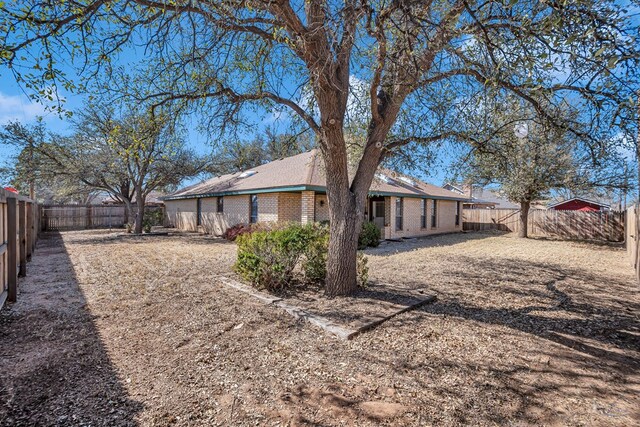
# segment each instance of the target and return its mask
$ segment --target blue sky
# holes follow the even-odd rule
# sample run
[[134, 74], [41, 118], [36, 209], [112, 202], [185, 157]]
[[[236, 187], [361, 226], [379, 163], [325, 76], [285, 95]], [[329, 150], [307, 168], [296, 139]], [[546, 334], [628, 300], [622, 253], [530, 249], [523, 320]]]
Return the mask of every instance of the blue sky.
[[[58, 117], [57, 113], [47, 111], [45, 106], [30, 99], [16, 82], [9, 70], [0, 67], [0, 127], [10, 120], [18, 120], [24, 123], [33, 123], [37, 116], [43, 116], [48, 129], [57, 133], [66, 134], [70, 132], [70, 119]], [[449, 171], [449, 166], [454, 159], [457, 153], [445, 148], [440, 151], [439, 157], [432, 166], [423, 170], [418, 176], [427, 181], [438, 185], [442, 184]], [[218, 135], [210, 135], [199, 133], [196, 129], [198, 121], [197, 117], [190, 117], [188, 144], [199, 153], [206, 153], [212, 150], [211, 141], [218, 140]], [[143, 52], [136, 52], [135, 48], [129, 47], [124, 51], [113, 65], [123, 65], [129, 69], [144, 56]], [[72, 111], [82, 108], [86, 95], [61, 92], [58, 94], [66, 100], [65, 108]], [[265, 117], [259, 116], [254, 117], [256, 125], [255, 129], [256, 134], [263, 132], [265, 126], [274, 124], [275, 113]], [[12, 153], [10, 148], [0, 145], [0, 165]], [[279, 130], [286, 131], [286, 114], [279, 122]], [[70, 67], [65, 70], [71, 77], [74, 73]], [[620, 5], [631, 6], [628, 1], [621, 1]], [[246, 139], [252, 138], [254, 135], [247, 134]], [[637, 8], [631, 7], [632, 12], [637, 12]]]
[[[47, 106], [29, 98], [7, 70], [0, 69], [0, 78], [2, 83], [0, 87], [0, 127], [10, 121], [17, 120], [25, 124], [33, 124], [38, 116], [42, 116], [49, 130], [55, 133], [64, 134], [70, 134], [70, 119], [61, 116], [57, 113], [48, 110]], [[211, 135], [203, 134], [197, 131], [198, 118], [194, 116], [187, 118], [190, 122], [189, 127], [188, 145], [201, 154], [212, 152], [212, 141], [216, 139], [218, 135]], [[424, 170], [420, 177], [434, 184], [442, 184], [446, 174], [447, 166], [452, 160], [450, 156], [443, 155], [434, 166]], [[275, 125], [282, 131], [286, 130], [286, 117], [277, 112], [265, 117], [254, 116], [257, 124], [257, 132], [262, 132], [266, 126]], [[59, 95], [65, 99], [64, 107], [71, 111], [81, 109], [87, 95], [65, 92], [59, 90]], [[0, 164], [4, 164], [6, 159], [15, 153], [12, 148], [0, 144]], [[121, 61], [126, 62], [128, 58], [122, 58]], [[8, 184], [0, 182], [0, 187]], [[246, 138], [253, 137], [247, 133]]]

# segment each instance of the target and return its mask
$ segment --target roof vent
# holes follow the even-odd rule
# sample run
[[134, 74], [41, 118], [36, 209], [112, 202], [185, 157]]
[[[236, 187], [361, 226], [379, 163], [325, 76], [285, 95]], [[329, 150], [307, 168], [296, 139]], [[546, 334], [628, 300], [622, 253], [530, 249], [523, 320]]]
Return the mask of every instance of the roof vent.
[[399, 177], [400, 180], [410, 185], [416, 187], [414, 186], [418, 186], [417, 185], [416, 181], [413, 180], [407, 177], [401, 176], [403, 177]]
[[387, 184], [393, 184], [393, 180], [389, 177], [383, 174], [375, 174], [376, 178], [383, 182]]
[[251, 170], [243, 172], [239, 176], [239, 178], [246, 178], [256, 174], [257, 172], [258, 171]]

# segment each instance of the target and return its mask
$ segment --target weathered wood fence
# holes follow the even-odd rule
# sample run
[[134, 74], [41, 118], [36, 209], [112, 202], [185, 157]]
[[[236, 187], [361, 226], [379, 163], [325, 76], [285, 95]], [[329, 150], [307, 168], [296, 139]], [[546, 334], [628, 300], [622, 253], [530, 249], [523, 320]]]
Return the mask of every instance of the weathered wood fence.
[[[600, 212], [543, 210], [535, 209], [529, 211], [528, 222], [528, 234], [532, 236], [547, 237], [564, 239], [599, 240], [621, 242], [625, 240], [625, 212], [604, 211]], [[520, 227], [519, 220], [520, 211], [516, 209], [463, 209], [463, 229], [471, 231], [492, 230], [499, 230], [511, 232], [518, 232]]]
[[38, 205], [31, 199], [0, 189], [0, 309], [6, 301], [15, 302], [17, 298], [18, 286], [18, 277], [24, 277], [27, 273], [27, 263], [30, 259], [34, 250], [40, 228], [38, 210]]
[[[124, 205], [46, 205], [41, 207], [40, 218], [41, 216], [42, 230], [49, 231], [78, 230], [96, 228], [123, 228], [128, 221], [126, 209]], [[163, 206], [146, 206], [144, 211], [149, 212], [157, 210], [163, 210]]]
[[628, 208], [626, 212], [625, 240], [627, 253], [630, 263], [635, 268], [636, 276], [640, 281], [640, 236], [638, 236], [638, 230], [640, 230], [640, 206], [637, 204]]

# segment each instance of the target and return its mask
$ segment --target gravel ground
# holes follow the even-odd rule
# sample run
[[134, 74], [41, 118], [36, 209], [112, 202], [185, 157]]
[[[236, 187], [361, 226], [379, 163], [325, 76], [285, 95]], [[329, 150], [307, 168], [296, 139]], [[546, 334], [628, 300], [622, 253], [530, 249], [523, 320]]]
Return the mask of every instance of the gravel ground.
[[296, 321], [283, 312], [218, 284], [217, 275], [227, 275], [235, 257], [235, 245], [217, 239], [195, 236], [120, 237], [112, 233], [87, 231], [45, 236], [40, 242], [27, 278], [22, 282], [19, 302], [0, 311], [0, 425], [312, 425], [316, 426], [419, 425], [551, 425], [628, 426], [640, 424], [640, 296], [624, 251], [617, 246], [520, 239], [494, 234], [459, 234], [387, 244], [369, 251], [371, 277], [376, 283], [425, 288], [438, 296], [438, 302], [399, 316], [350, 342], [342, 342], [305, 323]]

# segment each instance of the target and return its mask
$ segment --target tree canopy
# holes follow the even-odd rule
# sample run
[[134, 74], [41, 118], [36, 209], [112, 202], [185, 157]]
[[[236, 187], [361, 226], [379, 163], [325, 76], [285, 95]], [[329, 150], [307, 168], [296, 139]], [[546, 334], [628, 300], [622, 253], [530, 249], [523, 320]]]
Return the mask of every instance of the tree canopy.
[[[73, 0], [62, 2], [12, 0], [1, 6], [0, 37], [0, 64], [7, 66], [26, 87], [38, 89], [55, 83], [71, 90], [81, 85], [61, 65], [72, 60], [79, 72], [89, 80], [96, 75], [110, 76], [108, 89], [160, 107], [169, 105], [182, 111], [201, 111], [211, 129], [223, 131], [248, 121], [250, 111], [286, 111], [314, 132], [326, 166], [331, 232], [326, 291], [332, 295], [351, 292], [356, 286], [356, 243], [368, 190], [378, 165], [386, 157], [412, 143], [426, 144], [447, 138], [476, 142], [474, 132], [462, 132], [459, 125], [469, 103], [489, 89], [515, 96], [531, 105], [539, 116], [598, 147], [603, 141], [594, 134], [631, 133], [635, 126], [633, 103], [638, 81], [638, 24], [625, 5], [637, 6], [637, 1], [589, 0], [565, 1], [377, 0], [312, 1], [262, 0], [193, 1], [189, 0]], [[354, 78], [366, 85], [366, 139], [354, 174], [349, 173], [344, 127]], [[145, 66], [134, 72], [131, 63], [120, 69], [114, 59], [119, 52], [144, 54]], [[552, 113], [554, 107], [567, 99], [579, 113], [570, 120], [558, 120]], [[145, 82], [146, 92], [129, 91], [131, 83]]]

